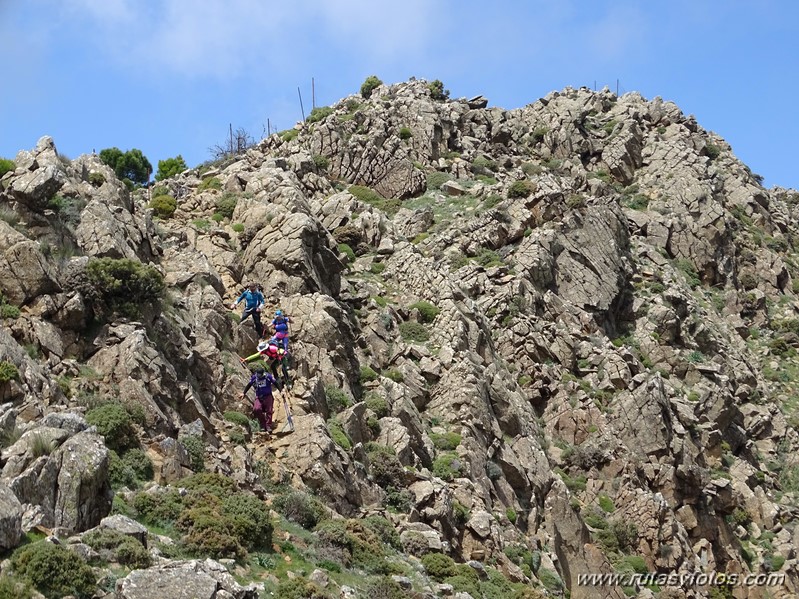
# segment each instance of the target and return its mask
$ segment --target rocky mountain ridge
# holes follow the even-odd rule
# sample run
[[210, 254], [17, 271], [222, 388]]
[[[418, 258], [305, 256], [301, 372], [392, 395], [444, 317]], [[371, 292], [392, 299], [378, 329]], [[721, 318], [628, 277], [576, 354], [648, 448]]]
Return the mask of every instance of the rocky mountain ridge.
[[[704, 130], [670, 101], [567, 88], [514, 111], [488, 107], [483, 98], [451, 100], [435, 94], [427, 82], [412, 80], [344, 99], [291, 130], [265, 139], [245, 153], [131, 193], [95, 155], [64, 160], [49, 137], [15, 159], [15, 168], [0, 179], [0, 287], [4, 320], [0, 340], [3, 448], [1, 545], [9, 551], [20, 545], [22, 531], [46, 529], [94, 564], [96, 578], [110, 575], [81, 537], [100, 528], [133, 528], [153, 555], [103, 592], [132, 599], [147, 580], [196, 577], [200, 597], [256, 596], [261, 588], [281, 596], [487, 596], [790, 597], [798, 594], [796, 509], [799, 478], [794, 392], [799, 328], [796, 239], [797, 191], [764, 188], [719, 136]], [[120, 517], [148, 520], [141, 495], [163, 498], [201, 469], [223, 475], [271, 505], [277, 543], [256, 555], [272, 578], [243, 588], [216, 561], [178, 561], [165, 548], [171, 541]], [[225, 308], [250, 279], [263, 283], [269, 302], [292, 316], [294, 434], [266, 444], [230, 414], [250, 414], [238, 395], [247, 378], [236, 357], [254, 352], [256, 333]], [[761, 587], [689, 583], [580, 585], [579, 574], [628, 573], [763, 575]], [[242, 580], [258, 580], [252, 559], [208, 542], [189, 544], [195, 528], [174, 540], [194, 558], [218, 557]], [[395, 556], [359, 524], [378, 517], [396, 535]], [[146, 455], [153, 475], [119, 477], [121, 460]], [[366, 544], [392, 568], [357, 561], [355, 539]], [[324, 508], [304, 529], [291, 528], [316, 501]], [[282, 573], [274, 557], [294, 557], [301, 565]], [[174, 213], [151, 208], [165, 195], [175, 200]], [[352, 571], [371, 574], [355, 585], [340, 574]], [[12, 578], [20, 568], [13, 558], [2, 569]], [[117, 424], [132, 419], [123, 443]]]

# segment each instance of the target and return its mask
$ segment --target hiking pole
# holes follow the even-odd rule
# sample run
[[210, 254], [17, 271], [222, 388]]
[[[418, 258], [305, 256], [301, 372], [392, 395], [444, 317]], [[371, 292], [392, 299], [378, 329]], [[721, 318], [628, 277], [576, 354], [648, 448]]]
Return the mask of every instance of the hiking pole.
[[286, 398], [287, 393], [280, 389], [280, 395], [283, 402], [285, 413], [286, 411], [287, 424], [290, 431], [293, 432], [295, 429], [293, 418], [288, 402]]

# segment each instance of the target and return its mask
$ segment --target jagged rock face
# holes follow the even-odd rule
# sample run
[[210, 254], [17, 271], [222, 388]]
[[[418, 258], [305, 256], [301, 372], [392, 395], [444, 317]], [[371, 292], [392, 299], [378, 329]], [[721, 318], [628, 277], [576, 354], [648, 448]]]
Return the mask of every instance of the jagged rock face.
[[11, 302], [15, 304], [24, 304], [41, 295], [60, 291], [60, 287], [57, 274], [41, 253], [38, 244], [16, 231], [5, 222], [0, 221], [0, 267], [4, 273], [0, 285], [0, 291]]
[[[723, 143], [668, 101], [566, 88], [516, 111], [486, 108], [484, 101], [434, 99], [425, 81], [376, 88], [370, 99], [346, 97], [320, 122], [300, 124], [292, 135], [271, 137], [210, 172], [192, 170], [162, 184], [179, 200], [175, 216], [154, 225], [144, 192], [129, 194], [94, 156], [63, 162], [50, 139], [18, 157], [15, 171], [3, 177], [0, 202], [22, 218], [24, 225], [0, 222], [0, 292], [23, 311], [0, 334], [0, 358], [19, 369], [0, 389], [14, 409], [0, 410], [0, 428], [26, 427], [20, 440], [2, 452], [3, 480], [23, 505], [22, 528], [38, 524], [74, 531], [94, 526], [108, 513], [107, 457], [99, 436], [69, 415], [88, 395], [114, 399], [144, 411], [141, 437], [159, 483], [178, 485], [191, 466], [185, 437], [204, 438], [206, 467], [249, 487], [263, 481], [256, 466], [269, 458], [276, 477], [318, 494], [332, 511], [350, 517], [391, 509], [405, 553], [447, 552], [460, 561], [494, 563], [512, 581], [564, 584], [573, 597], [623, 596], [622, 589], [579, 587], [578, 575], [613, 571], [625, 559], [638, 555], [649, 570], [673, 573], [767, 571], [784, 556], [785, 594], [796, 588], [796, 483], [799, 443], [793, 406], [796, 339], [796, 192], [764, 189]], [[276, 413], [283, 422], [292, 409], [296, 431], [273, 442], [270, 455], [249, 436], [237, 446], [223, 413], [248, 410], [238, 396], [249, 378], [235, 356], [252, 354], [257, 340], [251, 323], [228, 309], [249, 280], [265, 286], [267, 325], [278, 307], [291, 316], [292, 388], [276, 393]], [[134, 319], [115, 314], [98, 324], [84, 271], [92, 257], [135, 258], [157, 265], [169, 288], [167, 296]], [[183, 580], [198, 597], [251, 596], [221, 580], [216, 564], [171, 562], [130, 574], [117, 585], [118, 597], [149, 596]], [[60, 226], [47, 207], [56, 191], [81, 208], [68, 226]], [[57, 239], [89, 256], [57, 261], [42, 243]], [[50, 455], [34, 458], [28, 447], [34, 433], [58, 445]], [[535, 552], [538, 565], [525, 570], [509, 556], [518, 548]], [[703, 592], [676, 584], [669, 596], [700, 597]], [[371, 197], [343, 183], [370, 187], [381, 195]], [[107, 182], [95, 187], [87, 173], [102, 173]], [[213, 215], [225, 201], [232, 217]]]
[[21, 526], [22, 520], [23, 509], [21, 504], [15, 493], [4, 484], [0, 482], [0, 545], [5, 551], [16, 547], [24, 533]]

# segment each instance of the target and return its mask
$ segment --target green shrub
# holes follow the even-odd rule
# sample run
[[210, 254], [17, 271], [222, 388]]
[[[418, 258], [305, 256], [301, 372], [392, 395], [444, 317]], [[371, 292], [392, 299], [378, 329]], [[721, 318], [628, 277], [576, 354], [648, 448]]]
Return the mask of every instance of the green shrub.
[[0, 318], [5, 319], [14, 319], [19, 318], [20, 312], [19, 308], [10, 304], [4, 303], [0, 303]]
[[14, 161], [9, 159], [0, 158], [0, 178], [8, 172], [15, 170], [16, 166]]
[[177, 489], [155, 493], [139, 492], [134, 497], [132, 503], [136, 518], [147, 524], [163, 527], [169, 527], [177, 520], [183, 508], [182, 498]]
[[385, 269], [387, 265], [383, 262], [379, 262], [373, 261], [370, 265], [370, 272], [377, 274], [381, 274]]
[[428, 172], [426, 177], [427, 181], [427, 188], [430, 190], [440, 189], [443, 184], [452, 179], [452, 175], [448, 173], [439, 171], [431, 171], [433, 172]]
[[327, 385], [324, 389], [328, 410], [332, 413], [337, 413], [352, 404], [352, 400], [347, 393], [335, 386], [331, 385]]
[[301, 578], [293, 578], [295, 579], [284, 580], [279, 583], [274, 595], [276, 599], [333, 599], [332, 595], [312, 582]]
[[226, 411], [222, 417], [227, 421], [239, 425], [246, 429], [249, 429], [250, 423], [250, 418], [244, 414], [240, 412], [234, 411]]
[[136, 475], [132, 468], [125, 464], [115, 450], [109, 450], [109, 481], [112, 489], [117, 490], [126, 487], [130, 489], [136, 489], [138, 486]]
[[96, 427], [99, 434], [103, 436], [108, 447], [118, 451], [137, 445], [138, 441], [136, 437], [131, 416], [122, 404], [114, 402], [108, 402], [90, 410], [86, 414], [87, 423]]
[[151, 199], [150, 206], [158, 217], [163, 218], [169, 218], [174, 215], [177, 207], [177, 202], [175, 198], [169, 195], [159, 195]]
[[395, 368], [394, 369], [390, 369], [384, 372], [384, 376], [395, 382], [400, 383], [404, 381], [404, 376], [402, 372]]
[[273, 508], [288, 520], [296, 523], [306, 529], [311, 530], [321, 521], [325, 514], [325, 510], [322, 504], [315, 498], [302, 491], [292, 491], [288, 493], [279, 495], [273, 500]]
[[441, 81], [436, 79], [428, 84], [428, 88], [431, 94], [431, 97], [435, 100], [442, 101], [448, 99], [450, 94], [449, 90], [444, 89], [444, 85]]
[[474, 159], [471, 165], [472, 172], [476, 174], [481, 174], [485, 175], [491, 172], [496, 171], [498, 166], [496, 162], [483, 156], [479, 156]]
[[152, 480], [154, 473], [153, 463], [144, 451], [138, 448], [132, 448], [125, 452], [122, 457], [123, 463], [133, 471], [137, 479], [143, 481]]
[[400, 537], [392, 523], [384, 517], [378, 515], [368, 516], [364, 522], [381, 540], [385, 544], [400, 551], [402, 547]]
[[507, 194], [509, 198], [527, 198], [535, 189], [534, 185], [529, 181], [525, 180], [516, 181], [510, 185]]
[[0, 599], [32, 599], [33, 595], [33, 591], [28, 581], [11, 575], [6, 574], [0, 577]]
[[596, 536], [600, 544], [606, 552], [627, 552], [635, 548], [638, 538], [638, 534], [636, 525], [632, 523], [619, 520], [611, 520], [606, 528], [597, 531]]
[[438, 582], [442, 582], [445, 579], [456, 574], [456, 562], [451, 558], [441, 553], [430, 552], [421, 557], [421, 562], [429, 576]]
[[385, 399], [376, 393], [372, 392], [367, 394], [364, 399], [368, 408], [373, 411], [378, 418], [382, 418], [390, 414], [390, 412], [388, 404]]
[[412, 132], [410, 128], [405, 126], [402, 126], [399, 131], [399, 135], [400, 139], [405, 140], [406, 140], [412, 137]]
[[429, 333], [422, 323], [410, 321], [401, 323], [400, 322], [399, 329], [400, 334], [404, 341], [419, 342], [424, 342], [428, 340], [430, 336]]
[[369, 580], [366, 584], [364, 590], [364, 597], [369, 597], [375, 599], [405, 599], [409, 596], [408, 592], [403, 589], [398, 582], [387, 576], [382, 576]]
[[49, 599], [59, 599], [67, 595], [74, 595], [80, 599], [92, 597], [96, 589], [95, 578], [92, 568], [76, 554], [63, 546], [44, 541], [41, 541], [16, 549], [11, 558], [12, 568], [16, 575], [29, 581], [35, 588]]
[[106, 178], [102, 173], [98, 172], [91, 172], [88, 177], [88, 182], [95, 187], [101, 187], [106, 182]]
[[599, 496], [598, 501], [600, 507], [604, 512], [608, 513], [612, 513], [615, 509], [615, 505], [612, 499], [607, 495], [603, 494]]
[[299, 135], [299, 130], [293, 128], [282, 132], [279, 134], [282, 140], [286, 142], [292, 141], [294, 139]]
[[705, 147], [705, 152], [708, 157], [713, 160], [719, 156], [721, 152], [721, 148], [711, 143], [707, 143]]
[[431, 303], [426, 301], [420, 301], [413, 304], [408, 307], [409, 310], [417, 310], [419, 314], [419, 320], [423, 323], [430, 323], [434, 321], [436, 317], [440, 312], [439, 308]]
[[351, 263], [355, 261], [356, 257], [354, 250], [346, 243], [339, 243], [337, 246], [338, 252], [347, 256], [348, 263]]
[[180, 439], [189, 456], [191, 470], [196, 473], [201, 473], [204, 469], [205, 446], [202, 438], [196, 435], [188, 435]]
[[456, 499], [452, 504], [452, 517], [457, 526], [461, 526], [465, 525], [468, 521], [470, 517], [469, 509], [458, 501]]
[[553, 571], [546, 568], [541, 568], [538, 573], [538, 577], [544, 587], [548, 590], [552, 592], [558, 591], [559, 589], [563, 588], [563, 582], [556, 572]]
[[224, 217], [230, 219], [232, 218], [238, 199], [235, 193], [230, 192], [226, 192], [219, 198], [215, 202], [216, 213], [220, 214]]
[[222, 182], [216, 177], [207, 177], [203, 179], [198, 187], [198, 191], [217, 190], [221, 190], [222, 186]]
[[333, 113], [333, 108], [327, 106], [322, 107], [314, 107], [309, 115], [306, 119], [306, 122], [311, 123], [320, 121], [328, 116]]
[[365, 447], [369, 462], [369, 471], [377, 485], [384, 488], [391, 487], [397, 488], [404, 486], [404, 469], [392, 448], [372, 442], [369, 442]]
[[448, 452], [442, 454], [435, 459], [433, 463], [433, 474], [446, 481], [450, 481], [461, 474], [461, 467], [462, 465], [459, 457], [457, 454]]
[[357, 185], [351, 185], [348, 189], [349, 193], [354, 196], [357, 200], [371, 205], [378, 209], [383, 211], [390, 215], [394, 214], [399, 210], [400, 204], [399, 200], [383, 198], [379, 193], [368, 187]]
[[152, 561], [148, 551], [139, 540], [133, 537], [112, 529], [96, 529], [84, 535], [81, 540], [99, 553], [102, 560], [106, 562], [113, 561], [136, 569], [149, 567]]
[[261, 548], [271, 549], [272, 544], [273, 526], [269, 517], [269, 512], [263, 501], [249, 492], [239, 492], [225, 498], [222, 503], [222, 514], [231, 521], [234, 535], [249, 550]]
[[162, 295], [165, 287], [163, 277], [157, 269], [132, 259], [91, 258], [86, 268], [86, 273], [89, 281], [100, 296], [111, 308], [130, 315], [138, 313], [140, 309], [139, 305], [145, 302], [158, 300]]
[[320, 155], [313, 155], [312, 159], [317, 169], [323, 171], [327, 170], [329, 166], [329, 160], [326, 156]]
[[360, 88], [360, 92], [363, 98], [367, 99], [371, 97], [373, 91], [383, 83], [377, 76], [372, 75], [367, 77]]
[[232, 226], [233, 231], [237, 233], [241, 233], [245, 230], [245, 226], [241, 223], [234, 223]]
[[155, 176], [155, 181], [160, 181], [178, 175], [189, 168], [181, 155], [177, 155], [176, 157], [158, 161], [158, 165], [157, 172]]
[[453, 432], [448, 432], [446, 433], [431, 433], [430, 436], [431, 440], [436, 448], [443, 451], [450, 451], [456, 449], [461, 442], [461, 435]]
[[334, 443], [346, 451], [349, 451], [352, 447], [352, 442], [344, 430], [341, 423], [333, 417], [327, 423], [327, 429]]
[[379, 378], [379, 374], [369, 366], [360, 366], [360, 375], [359, 379], [361, 383], [374, 381]]

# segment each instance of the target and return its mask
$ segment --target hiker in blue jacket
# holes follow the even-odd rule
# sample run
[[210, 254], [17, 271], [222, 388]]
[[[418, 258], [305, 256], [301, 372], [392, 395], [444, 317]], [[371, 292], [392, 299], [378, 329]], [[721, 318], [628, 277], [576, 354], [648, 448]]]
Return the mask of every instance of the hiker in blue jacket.
[[280, 389], [279, 383], [272, 374], [266, 372], [263, 367], [257, 367], [241, 395], [242, 400], [250, 388], [254, 386], [256, 397], [253, 407], [253, 412], [260, 425], [261, 429], [271, 435], [273, 423], [272, 421], [274, 398], [272, 392], [272, 387], [275, 386]]
[[254, 325], [259, 337], [263, 337], [263, 326], [260, 313], [264, 305], [265, 300], [263, 294], [258, 288], [257, 283], [251, 282], [247, 288], [232, 305], [231, 309], [235, 309], [238, 304], [243, 300], [245, 301], [245, 308], [240, 319], [240, 323], [250, 316], [253, 316]]

